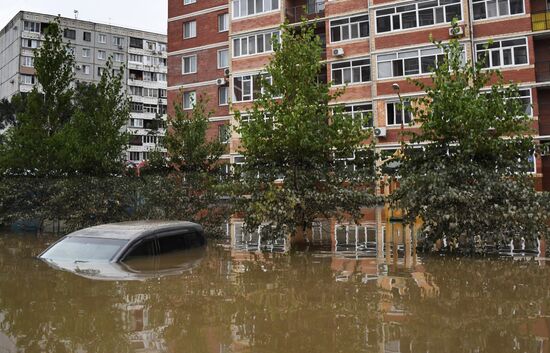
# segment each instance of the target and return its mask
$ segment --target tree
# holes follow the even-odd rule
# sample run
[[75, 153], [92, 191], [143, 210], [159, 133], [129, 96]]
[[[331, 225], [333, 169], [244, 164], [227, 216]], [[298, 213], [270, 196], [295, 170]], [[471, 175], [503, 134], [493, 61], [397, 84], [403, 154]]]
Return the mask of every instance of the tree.
[[124, 89], [124, 68], [115, 71], [112, 66], [112, 61], [110, 57], [99, 84], [77, 83], [74, 104], [74, 113], [64, 130], [67, 143], [65, 150], [69, 161], [71, 170], [76, 173], [97, 176], [122, 173], [124, 169], [124, 150], [128, 143], [128, 136], [123, 129], [130, 119], [129, 102]]
[[265, 223], [274, 237], [291, 235], [293, 242], [302, 242], [311, 229], [311, 224], [317, 217], [341, 217], [348, 214], [354, 219], [359, 219], [361, 207], [373, 205], [377, 199], [373, 196], [374, 166], [374, 154], [372, 146], [362, 144], [369, 138], [369, 131], [362, 128], [369, 118], [353, 119], [344, 113], [343, 107], [335, 103], [344, 91], [331, 89], [331, 84], [322, 82], [320, 75], [323, 68], [321, 61], [321, 40], [314, 32], [314, 25], [305, 23], [297, 27], [282, 25], [282, 42], [273, 40], [274, 54], [263, 75], [255, 81], [255, 85], [261, 84], [262, 89], [254, 92], [254, 102], [252, 108], [245, 113], [235, 112], [242, 140], [242, 151], [245, 161], [238, 171], [241, 181], [237, 183], [237, 192], [242, 198], [246, 224], [250, 231]]
[[63, 149], [64, 138], [60, 132], [71, 117], [73, 92], [71, 85], [73, 81], [74, 56], [69, 45], [63, 42], [58, 18], [47, 27], [41, 47], [35, 51], [35, 58], [34, 63], [38, 84], [27, 94], [24, 110], [17, 115], [17, 125], [9, 130], [0, 151], [0, 169], [9, 170], [13, 173], [23, 173], [46, 174], [57, 173], [65, 168], [65, 162], [59, 152]]
[[484, 69], [484, 60], [463, 62], [463, 49], [458, 40], [454, 39], [448, 45], [434, 41], [435, 46], [444, 50], [446, 58], [435, 67], [429, 85], [417, 80], [411, 81], [426, 93], [423, 97], [411, 99], [408, 107], [421, 130], [417, 133], [411, 133], [411, 141], [397, 158], [401, 164], [397, 170], [400, 187], [389, 197], [393, 207], [403, 209], [405, 221], [411, 223], [419, 217], [423, 222], [421, 231], [433, 241], [445, 237], [470, 248], [482, 240], [508, 243], [511, 239], [523, 237], [533, 241], [546, 234], [548, 221], [548, 195], [535, 192], [532, 178], [528, 173], [530, 167], [529, 158], [534, 153], [535, 145], [531, 135], [532, 120], [526, 113], [527, 106], [519, 98], [518, 86], [510, 82], [505, 82], [499, 71]]
[[222, 224], [228, 217], [230, 211], [228, 207], [222, 200], [218, 186], [221, 176], [222, 166], [219, 161], [220, 156], [225, 152], [225, 145], [216, 139], [207, 139], [207, 133], [211, 112], [207, 111], [207, 98], [201, 95], [195, 103], [193, 110], [189, 113], [183, 110], [180, 104], [175, 104], [175, 115], [170, 118], [169, 133], [165, 136], [163, 144], [167, 148], [168, 159], [163, 159], [158, 152], [153, 153], [153, 158], [142, 172], [144, 183], [143, 190], [144, 207], [137, 211], [147, 218], [184, 219], [201, 223], [209, 235], [217, 235], [222, 234], [221, 229]]

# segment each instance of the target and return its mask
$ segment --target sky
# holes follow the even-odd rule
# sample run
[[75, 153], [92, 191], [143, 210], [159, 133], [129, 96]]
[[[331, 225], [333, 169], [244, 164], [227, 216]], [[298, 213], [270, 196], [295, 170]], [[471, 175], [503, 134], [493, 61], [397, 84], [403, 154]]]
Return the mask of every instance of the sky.
[[78, 19], [126, 27], [165, 34], [167, 26], [167, 6], [168, 0], [0, 0], [0, 30], [21, 10], [30, 11], [55, 15], [59, 14], [63, 17], [75, 18], [74, 9], [79, 11]]

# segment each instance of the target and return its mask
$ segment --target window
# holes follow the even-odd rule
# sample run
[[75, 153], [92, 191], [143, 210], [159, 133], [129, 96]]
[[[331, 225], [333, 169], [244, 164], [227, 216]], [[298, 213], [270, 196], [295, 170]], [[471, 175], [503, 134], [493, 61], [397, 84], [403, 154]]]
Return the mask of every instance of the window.
[[120, 53], [114, 53], [114, 61], [117, 62], [124, 62], [124, 54]]
[[129, 86], [129, 90], [131, 95], [138, 96], [143, 96], [143, 87], [135, 86]]
[[185, 74], [196, 73], [197, 71], [197, 67], [196, 62], [197, 58], [196, 54], [191, 56], [183, 57], [182, 60], [182, 73]]
[[443, 50], [438, 48], [428, 48], [426, 49], [417, 49], [387, 54], [381, 54], [377, 55], [378, 76], [379, 79], [391, 77], [398, 77], [432, 72], [439, 62], [445, 59], [444, 58]]
[[167, 74], [165, 73], [157, 73], [156, 76], [156, 81], [161, 82], [166, 82], [167, 80]]
[[491, 44], [483, 43], [476, 44], [477, 60], [484, 60], [484, 67], [488, 68], [519, 65], [524, 64], [528, 64], [528, 57], [527, 38], [518, 38], [514, 39], [495, 41]]
[[82, 65], [82, 70], [85, 75], [89, 75], [91, 71], [90, 65]]
[[344, 107], [344, 113], [348, 115], [354, 119], [357, 119], [361, 121], [364, 129], [368, 128], [373, 126], [372, 111], [372, 103], [363, 103], [365, 104], [360, 104], [348, 105]]
[[97, 37], [97, 42], [100, 43], [105, 44], [107, 42], [107, 38], [106, 34], [98, 34]]
[[196, 21], [188, 21], [190, 22], [185, 22], [183, 26], [184, 26], [184, 39], [196, 37]]
[[143, 56], [141, 55], [133, 54], [129, 54], [129, 62], [142, 63], [143, 63]]
[[154, 88], [143, 88], [143, 97], [156, 98], [158, 98], [158, 89]]
[[228, 98], [229, 88], [228, 86], [219, 86], [218, 89], [219, 105], [227, 105], [229, 97]]
[[187, 5], [192, 4], [196, 2], [196, 0], [184, 0], [184, 5]]
[[105, 68], [103, 67], [98, 67], [97, 70], [97, 74], [98, 76], [102, 76], [105, 71]]
[[34, 49], [39, 47], [39, 43], [38, 40], [24, 39], [22, 39], [22, 47], [26, 48], [30, 48]]
[[112, 38], [112, 44], [117, 47], [121, 49], [122, 48], [124, 43], [124, 39], [122, 37], [114, 36]]
[[84, 31], [83, 34], [83, 40], [89, 42], [91, 41], [91, 32], [88, 32]]
[[528, 89], [519, 89], [519, 99], [521, 100], [524, 107], [524, 111], [527, 116], [531, 116], [533, 115], [532, 106], [531, 89], [527, 88]]
[[272, 52], [273, 51], [272, 44], [274, 38], [279, 38], [279, 31], [272, 31], [241, 37], [235, 38], [233, 41], [234, 57]]
[[36, 76], [32, 75], [21, 74], [21, 82], [22, 84], [33, 85], [35, 84], [35, 77]]
[[376, 11], [376, 25], [377, 33], [380, 33], [433, 25], [443, 23], [450, 23], [453, 18], [462, 19], [462, 12], [460, 0], [429, 0], [408, 5], [398, 6], [382, 9]]
[[243, 17], [279, 9], [279, 0], [233, 0], [233, 17], [236, 18]]
[[106, 60], [106, 51], [100, 50], [98, 50], [98, 59], [102, 60]]
[[34, 67], [34, 57], [28, 56], [22, 56], [22, 66], [27, 67]]
[[229, 23], [229, 17], [228, 13], [223, 14], [219, 15], [218, 16], [218, 31], [221, 32], [228, 31]]
[[88, 48], [83, 48], [82, 51], [82, 56], [83, 58], [87, 58], [91, 56], [91, 50]]
[[167, 98], [167, 90], [165, 89], [159, 89], [159, 97], [162, 98]]
[[76, 31], [71, 29], [64, 29], [64, 37], [70, 39], [76, 39]]
[[391, 102], [386, 104], [386, 108], [387, 116], [386, 114], [387, 122], [387, 126], [392, 126], [404, 124], [410, 124], [412, 120], [410, 111], [405, 108], [411, 104], [408, 102], [403, 102], [403, 105], [399, 102]]
[[143, 49], [143, 44], [144, 40], [140, 38], [130, 37], [129, 47], [134, 48]]
[[195, 104], [196, 94], [194, 91], [189, 91], [191, 92], [185, 92], [183, 95], [183, 109], [191, 109], [193, 108]]
[[340, 85], [354, 83], [368, 82], [371, 80], [370, 71], [370, 59], [362, 59], [358, 60], [347, 61], [343, 62], [331, 63], [331, 70], [332, 80], [335, 85]]
[[24, 31], [34, 32], [36, 33], [40, 33], [40, 23], [36, 22], [28, 21], [24, 21]]
[[143, 119], [137, 119], [134, 118], [130, 119], [130, 127], [138, 128], [142, 128], [143, 126]]
[[218, 137], [220, 142], [224, 144], [226, 144], [230, 142], [231, 134], [231, 130], [230, 125], [226, 124], [224, 124], [218, 126]]
[[223, 50], [218, 50], [217, 61], [217, 65], [218, 69], [226, 68], [229, 67], [228, 50], [229, 49], [221, 49]]
[[369, 36], [369, 19], [367, 14], [359, 16], [335, 20], [331, 20], [330, 23], [331, 43], [348, 40], [353, 39], [364, 38]]
[[143, 103], [137, 102], [131, 102], [130, 104], [130, 108], [131, 112], [138, 113], [144, 112], [143, 111]]
[[143, 112], [145, 113], [149, 113], [156, 114], [158, 111], [158, 106], [155, 104], [143, 104]]
[[473, 0], [473, 6], [474, 20], [490, 18], [511, 15], [520, 14], [524, 14], [524, 7], [523, 0]]
[[[261, 93], [263, 93], [261, 82], [262, 74], [255, 74], [253, 75], [249, 75], [237, 76], [233, 78], [234, 82], [234, 102], [240, 102], [251, 101], [260, 97]], [[271, 77], [265, 76], [266, 80], [269, 82], [271, 81]]]

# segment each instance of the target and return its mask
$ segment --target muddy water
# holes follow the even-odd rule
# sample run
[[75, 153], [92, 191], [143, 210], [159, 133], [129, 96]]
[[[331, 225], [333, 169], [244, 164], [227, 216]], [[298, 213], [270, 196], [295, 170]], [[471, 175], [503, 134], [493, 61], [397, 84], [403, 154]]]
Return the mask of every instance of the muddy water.
[[199, 260], [180, 271], [165, 272], [162, 277], [150, 276], [141, 281], [104, 281], [89, 279], [94, 273], [77, 274], [56, 270], [34, 258], [46, 245], [49, 240], [30, 236], [0, 234], [0, 353], [23, 352], [206, 352], [210, 353], [239, 352], [299, 353], [304, 352], [550, 352], [550, 267], [543, 261], [402, 258], [388, 262], [386, 257], [370, 257], [357, 252], [259, 253], [233, 249], [229, 246], [210, 244]]

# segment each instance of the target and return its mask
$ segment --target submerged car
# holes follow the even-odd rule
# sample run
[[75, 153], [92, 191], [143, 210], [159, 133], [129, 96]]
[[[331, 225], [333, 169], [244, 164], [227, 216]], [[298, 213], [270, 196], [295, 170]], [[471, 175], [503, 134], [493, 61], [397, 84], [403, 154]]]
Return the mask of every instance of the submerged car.
[[108, 224], [86, 228], [69, 234], [52, 245], [38, 257], [56, 268], [63, 269], [88, 278], [125, 280], [142, 279], [180, 273], [196, 266], [203, 254], [202, 246], [206, 243], [201, 225], [189, 222], [142, 221]]

